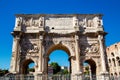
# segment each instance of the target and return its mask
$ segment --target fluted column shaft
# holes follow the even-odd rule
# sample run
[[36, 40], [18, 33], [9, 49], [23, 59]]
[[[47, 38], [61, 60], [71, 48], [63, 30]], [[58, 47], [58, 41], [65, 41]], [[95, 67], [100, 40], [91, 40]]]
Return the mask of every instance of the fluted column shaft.
[[79, 40], [77, 35], [75, 35], [75, 48], [76, 56], [77, 68], [77, 72], [80, 72], [80, 57], [79, 48], [78, 50], [79, 46], [78, 42], [79, 44], [78, 40]]
[[39, 70], [37, 71], [42, 72], [42, 55], [43, 57], [42, 53], [43, 55], [42, 50], [42, 43], [43, 39], [42, 36], [39, 36]]
[[98, 39], [100, 47], [100, 51], [101, 59], [102, 68], [102, 72], [106, 72], [107, 70], [106, 69], [105, 56], [103, 43], [103, 35], [98, 35]]
[[12, 52], [13, 52], [13, 56], [14, 60], [13, 58], [14, 62], [13, 60], [14, 63], [13, 68], [13, 72], [15, 72], [16, 74], [17, 70], [17, 65], [18, 59], [19, 53], [18, 55], [19, 51], [18, 53], [19, 46], [19, 42], [20, 38], [16, 36], [17, 37], [14, 37], [13, 47]]

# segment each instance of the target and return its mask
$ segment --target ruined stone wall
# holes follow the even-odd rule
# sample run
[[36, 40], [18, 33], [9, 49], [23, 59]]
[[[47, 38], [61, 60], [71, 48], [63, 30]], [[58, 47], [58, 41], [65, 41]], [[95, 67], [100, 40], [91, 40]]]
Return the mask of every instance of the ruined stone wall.
[[116, 43], [106, 48], [107, 55], [108, 57], [109, 71], [111, 75], [120, 76], [120, 42], [119, 42], [117, 43]]

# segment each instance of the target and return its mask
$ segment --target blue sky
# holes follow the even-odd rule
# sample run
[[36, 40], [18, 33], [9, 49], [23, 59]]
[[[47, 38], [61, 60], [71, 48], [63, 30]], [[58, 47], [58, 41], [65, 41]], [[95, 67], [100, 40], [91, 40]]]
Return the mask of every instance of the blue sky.
[[15, 17], [14, 15], [18, 13], [21, 14], [30, 14], [34, 13], [34, 14], [38, 13], [53, 14], [61, 14], [59, 13], [65, 14], [80, 13], [78, 14], [95, 13], [100, 13], [104, 15], [103, 18], [103, 22], [105, 31], [109, 33], [108, 34], [106, 37], [106, 45], [108, 46], [115, 43], [120, 41], [120, 36], [119, 38], [120, 30], [119, 32], [120, 28], [120, 0], [0, 0], [0, 30], [1, 28], [0, 35], [0, 68], [5, 69], [3, 68], [7, 69], [9, 68], [11, 56], [12, 48], [12, 42], [13, 38], [10, 33], [12, 32], [15, 24]]

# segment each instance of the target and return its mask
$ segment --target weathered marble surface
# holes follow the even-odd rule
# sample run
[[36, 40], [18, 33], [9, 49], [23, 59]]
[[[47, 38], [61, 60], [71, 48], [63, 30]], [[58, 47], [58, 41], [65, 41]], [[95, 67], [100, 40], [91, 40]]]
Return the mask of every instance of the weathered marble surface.
[[[27, 67], [28, 63], [33, 62], [35, 63], [35, 74], [40, 74], [38, 73], [47, 74], [47, 65], [49, 60], [49, 56], [52, 51], [59, 49], [66, 51], [69, 56], [69, 58], [71, 65], [71, 73], [74, 74], [83, 73], [83, 64], [86, 60], [91, 66], [94, 62], [96, 67], [96, 72], [92, 74], [100, 75], [102, 70], [102, 74], [103, 73], [107, 72], [106, 68], [105, 53], [104, 46], [105, 48], [104, 39], [104, 35], [106, 34], [104, 31], [102, 21], [102, 15], [98, 14], [28, 14], [19, 14], [17, 15], [16, 16], [16, 21], [15, 25], [14, 30], [12, 33], [14, 38], [13, 45], [13, 50], [12, 55], [10, 72], [12, 73], [16, 73], [25, 74], [25, 71]], [[89, 61], [94, 61], [92, 62]]]

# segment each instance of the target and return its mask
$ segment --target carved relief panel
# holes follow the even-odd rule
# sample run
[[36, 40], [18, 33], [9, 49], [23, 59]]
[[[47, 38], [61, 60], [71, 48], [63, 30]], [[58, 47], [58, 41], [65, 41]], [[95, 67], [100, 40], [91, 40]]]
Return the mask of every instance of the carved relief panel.
[[27, 34], [29, 35], [24, 35], [24, 37], [22, 37], [20, 43], [21, 41], [20, 45], [21, 49], [21, 53], [24, 55], [34, 53], [38, 53], [39, 50], [38, 45], [39, 47], [38, 43], [38, 40], [36, 35], [34, 34]]
[[81, 18], [80, 16], [79, 21], [80, 28], [81, 27], [86, 27], [86, 19], [85, 18]]
[[16, 23], [15, 27], [17, 27], [21, 26], [22, 22], [22, 17], [18, 17], [17, 16], [16, 21], [15, 25]]
[[44, 22], [44, 21], [43, 17], [33, 17], [32, 20], [32, 26], [37, 27], [43, 26]]
[[31, 17], [27, 17], [23, 18], [23, 25], [26, 27], [30, 27], [31, 25], [32, 20]]
[[99, 53], [99, 47], [98, 43], [91, 43], [93, 44], [81, 45], [81, 49], [82, 55], [98, 55]]
[[99, 48], [98, 44], [97, 43], [94, 43], [90, 44], [90, 45], [86, 47], [85, 52], [85, 53], [90, 54], [98, 54]]
[[[48, 36], [44, 39], [44, 43], [43, 41], [45, 47], [45, 51], [49, 51], [47, 50], [51, 48], [49, 47], [53, 47], [51, 46], [61, 44], [67, 47], [68, 49], [69, 47], [70, 52], [75, 52], [75, 40], [70, 37], [60, 36], [61, 35], [57, 36]], [[73, 55], [74, 55], [74, 54], [73, 53]]]
[[87, 19], [87, 27], [94, 27], [94, 23], [93, 19]]
[[102, 21], [100, 17], [98, 16], [83, 16], [81, 17], [82, 16], [78, 17], [79, 22], [79, 26], [84, 27], [97, 27], [102, 25]]
[[81, 51], [82, 55], [99, 55], [99, 44], [97, 38], [93, 38], [83, 37], [80, 41], [83, 43], [80, 43]]
[[[15, 30], [21, 30], [25, 32], [27, 32], [27, 30], [32, 30], [33, 32], [36, 28], [37, 31], [39, 27], [40, 29], [42, 27], [43, 29], [44, 23], [44, 17], [40, 16], [39, 17], [33, 16], [35, 17], [31, 16], [25, 16], [27, 17], [21, 16], [23, 17], [17, 17], [16, 20]], [[21, 29], [16, 29], [19, 28]]]

